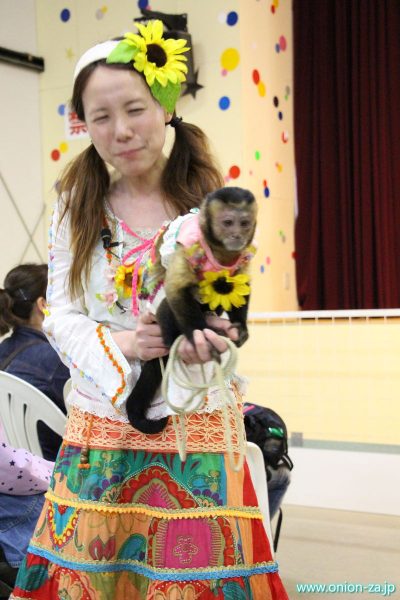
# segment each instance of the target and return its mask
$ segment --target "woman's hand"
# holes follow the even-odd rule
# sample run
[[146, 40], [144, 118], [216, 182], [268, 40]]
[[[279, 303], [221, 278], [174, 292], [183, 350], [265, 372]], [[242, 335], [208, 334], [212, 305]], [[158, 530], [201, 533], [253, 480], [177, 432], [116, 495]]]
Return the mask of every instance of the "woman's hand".
[[220, 335], [211, 329], [195, 330], [193, 334], [194, 346], [186, 339], [182, 340], [178, 348], [178, 352], [182, 360], [188, 364], [203, 363], [212, 360], [212, 349], [215, 349], [220, 355], [227, 350], [227, 344], [223, 337], [227, 337], [233, 341], [236, 341], [238, 337], [238, 332], [236, 328], [232, 326], [229, 320], [216, 316], [208, 316], [207, 323], [222, 334]]
[[154, 315], [149, 312], [147, 312], [139, 316], [136, 329], [135, 331], [126, 330], [112, 333], [113, 338], [119, 347], [121, 351], [128, 360], [135, 359], [139, 359], [145, 361], [167, 355], [169, 353], [169, 349], [165, 347], [161, 334], [161, 329], [157, 323]]

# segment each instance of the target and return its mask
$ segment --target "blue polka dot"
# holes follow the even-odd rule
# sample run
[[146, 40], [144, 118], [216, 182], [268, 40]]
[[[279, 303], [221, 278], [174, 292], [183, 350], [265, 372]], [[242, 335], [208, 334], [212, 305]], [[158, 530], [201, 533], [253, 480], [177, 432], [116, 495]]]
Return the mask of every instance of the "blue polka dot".
[[57, 111], [60, 116], [64, 116], [65, 112], [65, 106], [64, 104], [60, 104], [58, 107]]
[[227, 18], [227, 24], [231, 26], [235, 25], [237, 23], [238, 19], [238, 14], [234, 11], [232, 11], [228, 13]]
[[65, 8], [61, 11], [60, 16], [60, 17], [63, 22], [67, 22], [70, 18], [71, 14], [69, 9]]
[[146, 9], [148, 6], [148, 0], [138, 0], [138, 7], [141, 9]]
[[263, 273], [264, 273], [265, 269], [264, 265], [261, 265], [260, 268], [260, 272]]
[[278, 42], [276, 45], [275, 43], [275, 49], [278, 54], [280, 51], [280, 46]]
[[280, 121], [281, 120], [283, 119], [283, 114], [280, 110], [278, 113], [278, 117]]
[[222, 110], [226, 110], [229, 108], [230, 104], [230, 99], [226, 96], [224, 96], [220, 98], [219, 103], [219, 108]]
[[270, 195], [270, 191], [268, 187], [265, 187], [264, 190], [264, 195], [267, 199]]

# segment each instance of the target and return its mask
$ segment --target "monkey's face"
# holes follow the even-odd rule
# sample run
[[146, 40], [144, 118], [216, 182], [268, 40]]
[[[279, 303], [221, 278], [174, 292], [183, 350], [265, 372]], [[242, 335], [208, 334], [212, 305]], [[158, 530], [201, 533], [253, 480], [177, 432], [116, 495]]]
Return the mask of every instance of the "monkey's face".
[[237, 208], [229, 206], [223, 206], [219, 205], [218, 211], [214, 211], [211, 221], [211, 227], [214, 237], [222, 243], [226, 250], [239, 252], [243, 250], [252, 239], [254, 233], [255, 223], [254, 213], [247, 208]]

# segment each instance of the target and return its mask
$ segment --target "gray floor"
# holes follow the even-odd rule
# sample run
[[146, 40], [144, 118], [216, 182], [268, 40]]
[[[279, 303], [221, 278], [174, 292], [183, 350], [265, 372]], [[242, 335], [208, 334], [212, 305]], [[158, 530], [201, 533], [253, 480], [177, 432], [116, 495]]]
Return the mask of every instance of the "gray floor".
[[[400, 517], [285, 505], [283, 509], [283, 521], [276, 559], [279, 563], [281, 575], [290, 600], [326, 598], [333, 595], [342, 600], [349, 599], [370, 600], [383, 597], [393, 600], [400, 600]], [[321, 583], [330, 587], [324, 592], [320, 593], [314, 591], [301, 591], [295, 586], [306, 583], [311, 584]]]

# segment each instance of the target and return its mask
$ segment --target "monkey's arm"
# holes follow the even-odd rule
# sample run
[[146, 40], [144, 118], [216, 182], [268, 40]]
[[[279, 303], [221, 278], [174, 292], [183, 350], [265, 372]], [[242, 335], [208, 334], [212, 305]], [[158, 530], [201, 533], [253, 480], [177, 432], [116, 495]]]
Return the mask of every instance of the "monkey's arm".
[[[196, 292], [198, 285], [198, 281], [193, 269], [186, 258], [185, 249], [179, 244], [169, 263], [166, 275], [165, 284], [165, 288], [166, 298], [181, 332], [193, 343], [193, 331], [197, 329], [202, 330], [207, 327], [204, 313], [202, 306], [196, 298]], [[162, 330], [164, 330], [164, 324], [160, 323]]]

